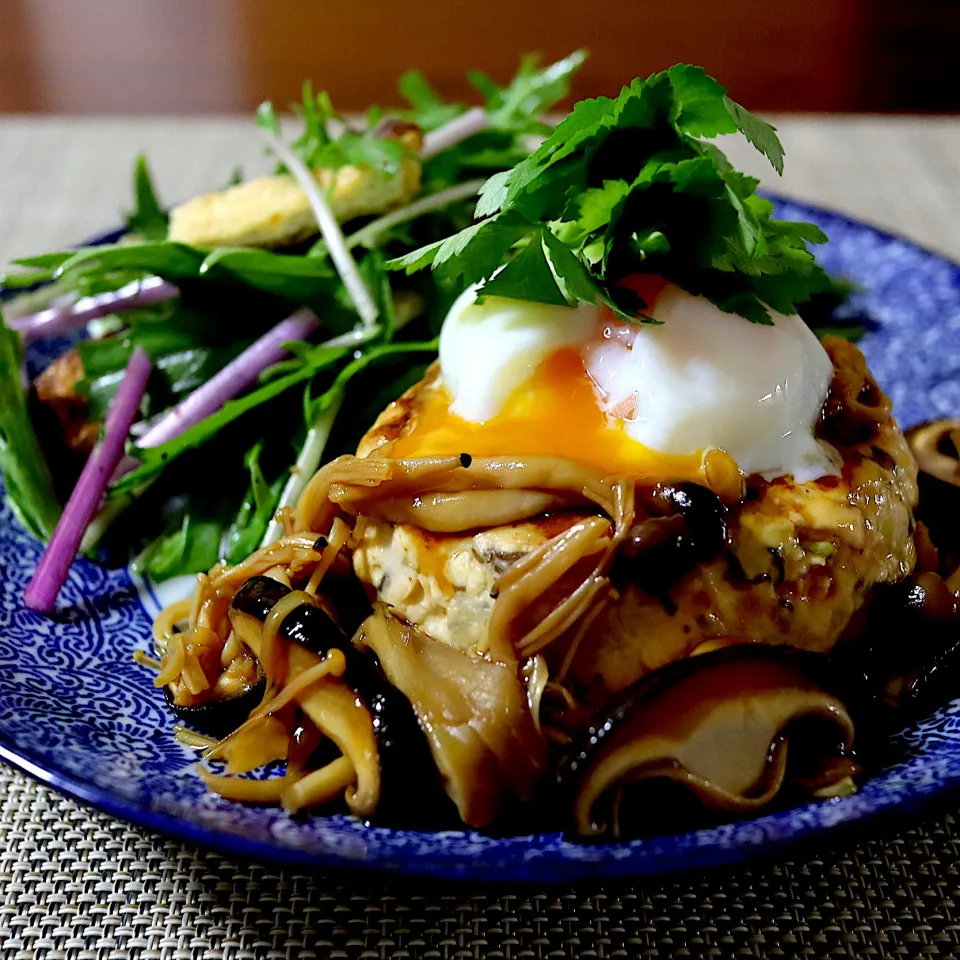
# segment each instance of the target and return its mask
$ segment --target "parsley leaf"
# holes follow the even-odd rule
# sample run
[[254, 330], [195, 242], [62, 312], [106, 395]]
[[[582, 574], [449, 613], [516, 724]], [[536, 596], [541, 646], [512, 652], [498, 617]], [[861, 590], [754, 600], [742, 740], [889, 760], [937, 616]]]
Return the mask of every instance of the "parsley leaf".
[[[501, 263], [507, 252], [524, 236], [529, 232], [532, 226], [521, 214], [511, 213], [499, 214], [471, 226], [437, 244], [432, 251], [431, 265], [441, 280], [459, 281], [465, 286], [490, 276]], [[387, 261], [385, 268], [393, 269], [396, 261]], [[415, 254], [411, 254], [400, 260], [410, 260]]]
[[694, 137], [713, 137], [718, 135], [735, 133], [739, 129], [725, 105], [725, 89], [704, 71], [702, 67], [679, 64], [667, 72], [674, 94], [671, 120], [678, 132]]
[[580, 259], [566, 246], [558, 240], [550, 230], [544, 229], [541, 236], [543, 246], [551, 267], [568, 302], [574, 304], [579, 301], [590, 303], [594, 302], [600, 293], [598, 285]]
[[398, 270], [402, 269], [409, 275], [433, 264], [440, 247], [447, 242], [444, 238], [418, 248], [406, 254], [387, 261], [385, 267], [391, 270]]
[[478, 294], [478, 300], [482, 300], [485, 296], [492, 295], [564, 306], [569, 302], [561, 290], [547, 260], [543, 242], [544, 228], [541, 228], [503, 269], [484, 283]]
[[784, 163], [784, 154], [782, 146], [776, 134], [776, 128], [767, 122], [751, 114], [743, 107], [728, 97], [724, 97], [724, 103], [736, 127], [747, 139], [757, 149], [766, 156], [778, 174], [782, 175]]
[[488, 178], [486, 182], [481, 189], [479, 198], [475, 210], [475, 217], [484, 217], [495, 213], [500, 210], [507, 197], [508, 183], [511, 170], [504, 170]]
[[[387, 268], [411, 271], [430, 265], [440, 278], [463, 285], [487, 280], [481, 291], [547, 302], [603, 299], [628, 316], [632, 310], [620, 282], [634, 274], [655, 273], [756, 323], [770, 323], [770, 310], [789, 314], [829, 283], [807, 246], [826, 240], [812, 225], [773, 220], [771, 203], [756, 194], [758, 181], [735, 170], [712, 138], [740, 131], [780, 172], [784, 154], [774, 128], [728, 98], [725, 88], [699, 67], [680, 64], [624, 87], [616, 98], [602, 97], [581, 101], [531, 155], [488, 179], [474, 213], [480, 220], [452, 237], [387, 263]], [[634, 310], [635, 319], [651, 319]]]

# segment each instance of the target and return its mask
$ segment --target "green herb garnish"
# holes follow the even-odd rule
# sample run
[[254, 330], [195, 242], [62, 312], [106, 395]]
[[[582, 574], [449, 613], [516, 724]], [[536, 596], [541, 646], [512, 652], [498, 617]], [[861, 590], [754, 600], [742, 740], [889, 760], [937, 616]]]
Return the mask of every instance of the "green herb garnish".
[[[335, 169], [352, 164], [365, 164], [391, 176], [396, 174], [407, 151], [400, 141], [377, 136], [376, 127], [379, 111], [369, 114], [367, 128], [359, 132], [346, 126], [334, 109], [329, 96], [325, 91], [314, 94], [311, 82], [306, 81], [303, 85], [301, 102], [292, 106], [302, 119], [303, 127], [299, 135], [289, 146], [310, 169], [329, 168]], [[281, 126], [273, 105], [266, 101], [257, 109], [257, 123], [272, 133], [279, 135]], [[334, 133], [334, 124], [343, 128]], [[285, 170], [281, 163], [277, 172]]]
[[[121, 288], [135, 281], [160, 276], [180, 291], [165, 301], [129, 306], [101, 320], [77, 346], [84, 373], [75, 391], [86, 400], [89, 420], [102, 420], [135, 345], [145, 348], [155, 365], [141, 411], [146, 419], [159, 416], [181, 402], [278, 321], [300, 307], [310, 307], [322, 320], [323, 330], [307, 341], [288, 344], [289, 356], [263, 370], [256, 385], [164, 445], [140, 450], [131, 436], [130, 450], [141, 464], [113, 484], [103, 513], [88, 531], [85, 548], [126, 563], [131, 553], [139, 555], [139, 567], [158, 579], [241, 559], [269, 535], [278, 502], [288, 503], [292, 478], [311, 475], [324, 452], [355, 449], [359, 430], [418, 377], [436, 353], [435, 337], [455, 292], [427, 272], [409, 280], [383, 271], [384, 260], [447, 236], [469, 225], [477, 190], [490, 174], [511, 167], [530, 153], [531, 136], [550, 133], [542, 116], [569, 93], [570, 78], [584, 59], [580, 52], [543, 67], [526, 57], [515, 77], [503, 88], [479, 73], [469, 77], [482, 96], [483, 107], [445, 101], [419, 73], [408, 74], [400, 84], [410, 110], [369, 109], [365, 123], [343, 122], [326, 95], [306, 85], [295, 109], [302, 120], [291, 149], [311, 170], [363, 163], [390, 177], [407, 157], [404, 145], [379, 134], [392, 128], [384, 119], [413, 120], [427, 133], [461, 118], [478, 122], [454, 124], [422, 158], [422, 192], [403, 206], [345, 225], [346, 241], [380, 310], [376, 330], [353, 346], [331, 349], [317, 341], [351, 331], [358, 313], [322, 241], [278, 250], [232, 247], [209, 249], [168, 241], [168, 222], [144, 158], [137, 158], [126, 222], [130, 233], [120, 242], [23, 258], [8, 279], [9, 287], [46, 286], [19, 298], [16, 308], [21, 314]], [[0, 467], [5, 471], [8, 493], [29, 528], [43, 537], [50, 533], [59, 513], [41, 452], [34, 441], [18, 379], [20, 337], [10, 332], [0, 347], [0, 363], [12, 394], [0, 392]], [[259, 109], [256, 122], [275, 133], [281, 126], [272, 105]], [[204, 481], [213, 470], [221, 478], [214, 487]]]
[[459, 233], [388, 262], [387, 267], [412, 272], [431, 264], [438, 279], [460, 285], [485, 282], [480, 292], [548, 303], [604, 300], [624, 318], [645, 319], [645, 304], [618, 283], [636, 273], [659, 274], [720, 307], [758, 323], [771, 323], [769, 310], [790, 313], [830, 282], [806, 245], [827, 239], [815, 225], [772, 219], [773, 203], [755, 193], [759, 181], [737, 172], [711, 138], [740, 132], [781, 172], [784, 153], [774, 128], [730, 99], [723, 87], [700, 68], [681, 64], [628, 85], [617, 98], [582, 100], [535, 151], [512, 168], [488, 178], [475, 211], [480, 220]]

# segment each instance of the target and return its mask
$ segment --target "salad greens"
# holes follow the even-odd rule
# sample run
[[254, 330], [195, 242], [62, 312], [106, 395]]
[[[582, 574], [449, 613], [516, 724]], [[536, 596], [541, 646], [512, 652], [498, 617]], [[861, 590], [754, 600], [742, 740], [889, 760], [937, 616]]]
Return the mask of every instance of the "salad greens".
[[133, 211], [126, 215], [125, 219], [128, 231], [148, 241], [157, 241], [166, 239], [169, 219], [167, 214], [163, 209], [157, 197], [147, 160], [142, 154], [136, 158], [134, 173], [134, 193], [135, 205]]
[[[512, 82], [504, 89], [482, 71], [468, 72], [469, 83], [483, 96], [488, 126], [494, 130], [517, 134], [550, 133], [551, 127], [543, 121], [542, 114], [569, 94], [571, 77], [585, 63], [586, 51], [578, 50], [561, 60], [544, 68], [539, 67], [539, 59], [535, 54], [525, 55]], [[466, 111], [466, 105], [445, 103], [419, 70], [410, 70], [400, 79], [400, 90], [412, 108], [400, 115], [427, 131], [435, 130]]]
[[[662, 276], [755, 323], [771, 323], [770, 311], [801, 312], [815, 328], [832, 322], [841, 287], [818, 267], [807, 245], [826, 239], [812, 224], [774, 220], [772, 203], [756, 193], [758, 181], [735, 171], [713, 139], [721, 135], [742, 134], [781, 172], [784, 153], [773, 126], [747, 112], [700, 68], [681, 64], [625, 86], [617, 97], [582, 100], [554, 130], [543, 116], [564, 97], [586, 54], [580, 51], [542, 68], [529, 56], [506, 88], [479, 72], [468, 75], [484, 106], [447, 102], [417, 70], [401, 77], [402, 110], [371, 108], [360, 125], [337, 116], [327, 94], [303, 86], [298, 135], [287, 144], [274, 106], [263, 103], [255, 118], [277, 161], [275, 176], [293, 176], [309, 199], [318, 225], [317, 236], [280, 250], [236, 246], [208, 249], [168, 239], [168, 217], [143, 156], [136, 160], [127, 233], [119, 242], [22, 258], [0, 282], [7, 291], [23, 290], [10, 305], [13, 328], [0, 324], [0, 462], [9, 499], [27, 530], [49, 539], [60, 515], [48, 462], [61, 487], [65, 440], [38, 442], [22, 384], [23, 338], [37, 339], [88, 325], [74, 348], [81, 374], [64, 387], [71, 410], [79, 404], [89, 424], [109, 420], [134, 357], [150, 377], [136, 399], [139, 413], [97, 516], [85, 528], [84, 548], [135, 566], [157, 580], [237, 561], [278, 536], [277, 507], [291, 504], [324, 457], [354, 450], [360, 434], [384, 406], [419, 379], [436, 353], [440, 324], [454, 298], [474, 283], [480, 297], [492, 294], [559, 305], [602, 300], [624, 319], [656, 322], [628, 277], [644, 273]], [[358, 164], [388, 179], [414, 157], [408, 125], [420, 128], [421, 195], [402, 205], [339, 226], [311, 171]], [[246, 389], [231, 389], [235, 361], [244, 367]], [[293, 314], [311, 319], [285, 344]]]
[[[119, 242], [22, 258], [0, 281], [6, 290], [25, 290], [9, 306], [14, 323], [34, 338], [76, 326], [68, 312], [82, 299], [152, 284], [153, 296], [118, 297], [100, 309], [75, 346], [82, 374], [67, 392], [93, 424], [106, 420], [135, 350], [142, 347], [153, 367], [126, 445], [131, 470], [116, 472], [99, 514], [87, 529], [86, 548], [123, 563], [136, 554], [139, 569], [157, 579], [207, 569], [218, 561], [237, 562], [277, 531], [271, 522], [279, 503], [290, 502], [322, 457], [351, 449], [361, 425], [355, 413], [374, 414], [410, 385], [436, 353], [436, 334], [457, 288], [428, 274], [407, 278], [385, 270], [384, 262], [469, 226], [477, 193], [489, 175], [506, 169], [530, 154], [529, 136], [548, 133], [541, 115], [569, 93], [570, 78], [584, 59], [580, 52], [542, 69], [529, 57], [505, 89], [479, 73], [470, 77], [486, 103], [482, 109], [443, 101], [420, 74], [407, 74], [399, 85], [409, 107], [398, 111], [372, 108], [359, 127], [337, 115], [327, 95], [304, 84], [298, 135], [275, 151], [278, 175], [295, 174], [288, 153], [311, 169], [363, 164], [390, 178], [410, 148], [391, 134], [398, 122], [418, 125], [433, 141], [421, 155], [422, 194], [406, 206], [347, 223], [345, 244], [378, 311], [375, 324], [360, 325], [356, 302], [325, 237], [280, 250], [246, 247], [202, 248], [168, 240], [168, 213], [158, 197], [146, 159], [138, 156], [133, 173], [133, 203], [125, 218], [128, 233]], [[60, 516], [47, 463], [61, 482], [64, 470], [76, 470], [60, 435], [38, 442], [21, 382], [22, 345], [16, 330], [0, 327], [0, 456], [8, 495], [25, 527], [46, 540]], [[156, 447], [138, 448], [136, 439], [286, 317], [305, 307], [320, 317], [322, 328], [307, 339], [286, 344], [288, 358], [265, 367], [254, 386]], [[267, 136], [278, 137], [282, 127], [274, 107], [264, 103], [255, 118]], [[60, 320], [51, 326], [34, 310]]]
[[7, 490], [9, 501], [18, 519], [25, 528], [36, 536], [46, 539], [51, 536], [60, 514], [60, 508], [54, 493], [51, 475], [31, 424], [23, 391], [21, 387], [22, 351], [18, 336], [6, 326], [0, 312], [0, 464]]
[[[302, 119], [303, 127], [301, 133], [290, 145], [291, 150], [309, 167], [337, 169], [346, 165], [364, 164], [388, 175], [395, 175], [407, 150], [399, 140], [378, 136], [379, 109], [375, 108], [368, 112], [365, 130], [357, 131], [348, 126], [335, 134], [333, 127], [339, 126], [339, 119], [326, 91], [314, 94], [311, 81], [304, 81], [301, 103], [292, 105], [295, 113]], [[266, 101], [257, 110], [257, 123], [263, 129], [274, 135], [280, 135], [281, 124], [272, 104]], [[276, 172], [286, 171], [286, 165], [280, 162]]]
[[475, 214], [482, 219], [452, 236], [397, 257], [387, 265], [411, 273], [430, 265], [439, 280], [464, 284], [484, 282], [480, 293], [558, 304], [601, 299], [626, 318], [645, 319], [646, 304], [619, 281], [637, 273], [657, 273], [726, 310], [758, 323], [770, 323], [769, 309], [794, 314], [798, 305], [830, 284], [806, 245], [827, 239], [815, 225], [772, 219], [773, 204], [756, 193], [758, 181], [735, 170], [711, 138], [740, 132], [781, 172], [784, 154], [774, 128], [731, 100], [723, 87], [700, 68], [681, 64], [625, 86], [618, 97], [581, 100], [539, 147], [508, 170], [490, 176], [483, 188]]
[[136, 418], [151, 370], [151, 362], [143, 348], [136, 347], [126, 368], [122, 384], [105, 420], [102, 439], [88, 457], [24, 594], [24, 605], [39, 612], [51, 612], [87, 530], [101, 503], [110, 479], [123, 457], [125, 441]]
[[203, 511], [184, 511], [179, 528], [172, 535], [154, 540], [135, 561], [135, 569], [150, 572], [156, 579], [163, 580], [185, 569], [205, 569], [221, 558], [231, 563], [238, 562], [258, 548], [273, 513], [283, 485], [283, 476], [278, 476], [268, 484], [260, 464], [264, 441], [258, 441], [247, 452], [242, 461], [249, 479], [249, 487], [235, 516], [225, 530], [223, 526], [224, 519], [210, 514], [204, 516]]

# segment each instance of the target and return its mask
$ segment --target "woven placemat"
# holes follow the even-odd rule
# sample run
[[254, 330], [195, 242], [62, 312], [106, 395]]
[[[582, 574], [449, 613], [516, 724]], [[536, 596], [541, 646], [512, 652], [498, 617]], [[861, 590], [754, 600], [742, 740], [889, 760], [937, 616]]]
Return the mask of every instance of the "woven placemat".
[[960, 955], [960, 829], [949, 814], [858, 843], [848, 838], [811, 858], [667, 879], [554, 889], [458, 885], [402, 878], [312, 874], [229, 858], [162, 838], [77, 805], [11, 771], [1, 770], [0, 783], [0, 956], [5, 960], [106, 960], [114, 958], [357, 958], [602, 958], [635, 957], [801, 958], [816, 957], [953, 958]]
[[[101, 960], [112, 958], [398, 958], [829, 957], [960, 958], [960, 831], [949, 807], [902, 825], [827, 838], [824, 848], [803, 847], [792, 859], [670, 879], [552, 889], [456, 885], [392, 877], [312, 874], [228, 858], [162, 838], [84, 808], [0, 766], [0, 959]], [[150, 154], [164, 196], [170, 201], [225, 183], [236, 164], [263, 169], [262, 152], [246, 121], [0, 118], [0, 260], [66, 245], [116, 223], [116, 211], [128, 201], [130, 166], [137, 150]], [[807, 118], [780, 121], [789, 159], [783, 189], [804, 200], [831, 206], [901, 232], [960, 258], [960, 194], [957, 190], [960, 121], [822, 120]]]

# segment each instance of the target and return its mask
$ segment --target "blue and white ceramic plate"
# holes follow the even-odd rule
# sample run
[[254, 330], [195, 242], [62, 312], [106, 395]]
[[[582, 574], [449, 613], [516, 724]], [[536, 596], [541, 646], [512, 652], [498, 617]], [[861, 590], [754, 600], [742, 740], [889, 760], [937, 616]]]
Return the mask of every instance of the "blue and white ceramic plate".
[[[856, 796], [816, 803], [710, 829], [616, 844], [586, 845], [568, 842], [556, 833], [497, 839], [475, 832], [424, 833], [369, 827], [345, 816], [292, 818], [281, 811], [240, 806], [208, 794], [193, 770], [195, 757], [173, 741], [173, 719], [147, 671], [133, 664], [133, 650], [150, 648], [151, 616], [159, 602], [146, 585], [137, 585], [126, 570], [109, 571], [84, 560], [75, 565], [52, 621], [25, 610], [20, 598], [41, 552], [39, 543], [18, 528], [7, 507], [0, 508], [0, 757], [66, 794], [146, 827], [239, 854], [315, 865], [361, 867], [470, 879], [554, 881], [695, 869], [745, 859], [865, 818], [904, 812], [960, 784], [960, 700], [946, 706], [919, 725], [899, 733], [891, 753], [898, 761], [875, 774]], [[876, 378], [893, 399], [901, 425], [960, 413], [960, 267], [904, 240], [834, 214], [782, 202], [781, 215], [818, 223], [832, 239], [821, 255], [826, 268], [863, 288], [851, 307], [868, 316], [876, 327], [863, 344]]]

